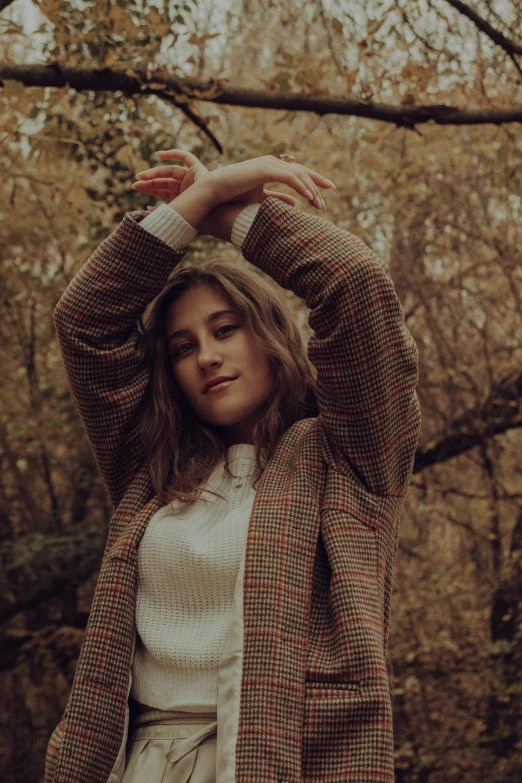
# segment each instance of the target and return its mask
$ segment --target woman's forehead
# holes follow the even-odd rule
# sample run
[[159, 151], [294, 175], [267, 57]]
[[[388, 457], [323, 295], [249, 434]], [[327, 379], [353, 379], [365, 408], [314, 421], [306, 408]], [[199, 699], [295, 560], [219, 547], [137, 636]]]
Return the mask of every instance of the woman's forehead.
[[216, 288], [206, 283], [196, 288], [186, 292], [170, 304], [167, 310], [165, 322], [168, 329], [172, 330], [185, 327], [195, 323], [205, 322], [215, 311], [228, 310], [235, 311], [233, 306]]

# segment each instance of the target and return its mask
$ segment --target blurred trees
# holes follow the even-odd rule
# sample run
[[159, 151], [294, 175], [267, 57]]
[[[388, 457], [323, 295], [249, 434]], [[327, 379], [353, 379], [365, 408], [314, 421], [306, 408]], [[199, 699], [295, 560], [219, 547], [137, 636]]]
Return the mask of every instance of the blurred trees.
[[[30, 86], [5, 78], [0, 95], [0, 295], [1, 299], [0, 510], [0, 614], [0, 768], [3, 780], [42, 779], [44, 746], [66, 703], [111, 510], [80, 422], [70, 398], [54, 334], [51, 311], [72, 276], [128, 211], [155, 203], [130, 189], [135, 173], [154, 164], [153, 152], [170, 147], [189, 148], [211, 168], [255, 155], [289, 153], [334, 181], [338, 189], [327, 194], [327, 219], [358, 235], [387, 262], [420, 353], [423, 425], [413, 484], [405, 506], [396, 568], [391, 649], [396, 671], [395, 705], [397, 780], [402, 783], [519, 781], [522, 770], [522, 619], [522, 492], [520, 450], [522, 375], [521, 207], [522, 145], [517, 123], [500, 121], [498, 111], [515, 116], [522, 105], [520, 0], [478, 0], [471, 6], [452, 0], [347, 0], [343, 3], [252, 0], [217, 5], [191, 2], [39, 1], [36, 6], [16, 0], [1, 15], [3, 63], [7, 65], [56, 64], [58, 68], [99, 69], [106, 89]], [[264, 95], [341, 96], [363, 106], [422, 107], [450, 106], [468, 112], [468, 124], [421, 124], [410, 128], [360, 117], [216, 104], [207, 90], [199, 99], [157, 87], [158, 95], [109, 89], [109, 70], [155, 73], [258, 90]], [[189, 263], [218, 253], [244, 263], [232, 247], [198, 236], [186, 256]], [[284, 293], [306, 337], [310, 334], [302, 301]], [[22, 28], [31, 7], [34, 19], [29, 37]]]

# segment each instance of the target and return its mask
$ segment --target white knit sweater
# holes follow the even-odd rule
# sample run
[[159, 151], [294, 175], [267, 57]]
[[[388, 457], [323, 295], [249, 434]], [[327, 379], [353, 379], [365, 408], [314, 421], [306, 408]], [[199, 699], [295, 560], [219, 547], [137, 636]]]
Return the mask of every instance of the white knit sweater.
[[[138, 638], [132, 666], [132, 697], [141, 703], [165, 710], [208, 712], [217, 710], [217, 672], [232, 619], [234, 590], [241, 559], [244, 552], [255, 493], [252, 484], [257, 477], [254, 445], [243, 443], [229, 447], [225, 453], [232, 477], [221, 459], [205, 485], [223, 495], [223, 500], [204, 490], [203, 498], [190, 508], [174, 503], [159, 510], [150, 520], [138, 551], [138, 581], [136, 615]], [[140, 225], [176, 249], [184, 248], [198, 232], [165, 203], [143, 219]], [[249, 205], [237, 216], [230, 240], [239, 251], [259, 205]]]

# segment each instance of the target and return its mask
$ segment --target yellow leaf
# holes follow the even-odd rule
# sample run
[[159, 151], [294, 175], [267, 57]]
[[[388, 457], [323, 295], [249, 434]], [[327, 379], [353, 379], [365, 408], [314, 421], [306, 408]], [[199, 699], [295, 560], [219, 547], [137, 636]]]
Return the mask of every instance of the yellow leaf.
[[134, 40], [139, 36], [140, 32], [140, 28], [132, 23], [131, 23], [127, 25], [126, 24], [125, 31], [127, 38], [129, 38]]
[[172, 97], [177, 103], [182, 104], [191, 104], [192, 98], [181, 93], [171, 88], [167, 88], [169, 89], [164, 89], [164, 95]]
[[54, 88], [48, 101], [47, 106], [47, 111], [54, 107], [61, 99], [63, 97], [68, 94], [70, 87], [67, 85], [61, 88]]
[[197, 36], [193, 33], [188, 40], [188, 43], [198, 45], [201, 43], [219, 36], [220, 33], [211, 34], [207, 33], [201, 36]]
[[59, 0], [38, 0], [37, 4], [39, 8], [43, 15], [47, 17], [50, 21], [54, 21], [54, 19], [60, 20], [62, 16], [63, 11], [62, 4]]
[[30, 94], [31, 99], [35, 102], [40, 102], [45, 100], [45, 87], [30, 87]]
[[115, 155], [116, 160], [124, 165], [128, 166], [132, 171], [136, 170], [134, 156], [133, 152], [132, 145], [128, 143], [123, 146], [119, 149]]
[[10, 98], [14, 98], [18, 97], [23, 93], [25, 88], [23, 83], [19, 81], [4, 79], [3, 82], [4, 95]]
[[272, 78], [271, 83], [277, 89], [284, 91], [290, 91], [291, 87], [292, 73], [288, 71], [280, 71]]
[[127, 13], [124, 9], [118, 6], [112, 6], [112, 7], [109, 14], [109, 19], [118, 20], [126, 17]]
[[425, 68], [419, 65], [409, 62], [404, 68], [400, 77], [404, 80], [409, 79], [415, 82], [419, 88], [424, 88], [429, 82], [434, 74], [433, 70], [429, 68]]
[[192, 92], [193, 96], [200, 99], [205, 99], [210, 100], [216, 97], [222, 93], [222, 89], [219, 85], [214, 83], [209, 86], [207, 90], [200, 90], [194, 89]]
[[115, 54], [114, 50], [110, 50], [105, 57], [103, 61], [103, 67], [110, 67], [114, 62], [116, 58], [115, 59]]
[[155, 35], [161, 37], [165, 35], [170, 30], [171, 24], [166, 18], [164, 14], [161, 14], [154, 10], [150, 10], [146, 18], [148, 27], [153, 30]]

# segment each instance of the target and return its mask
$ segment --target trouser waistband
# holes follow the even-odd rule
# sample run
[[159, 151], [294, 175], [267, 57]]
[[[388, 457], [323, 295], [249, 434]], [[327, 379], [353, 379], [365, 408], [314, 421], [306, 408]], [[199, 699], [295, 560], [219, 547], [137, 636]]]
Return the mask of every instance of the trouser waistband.
[[132, 722], [132, 729], [149, 725], [169, 724], [190, 723], [209, 723], [217, 720], [217, 712], [200, 712], [168, 711], [158, 709], [142, 713], [135, 716]]
[[[168, 763], [175, 763], [190, 753], [195, 753], [199, 744], [209, 737], [217, 734], [217, 713], [183, 713], [179, 711], [169, 711], [155, 710], [138, 715], [133, 724], [130, 734], [130, 740], [147, 739], [162, 739], [179, 737], [183, 741], [178, 741], [175, 747], [171, 748], [166, 755]], [[188, 736], [179, 735], [179, 731], [175, 727], [180, 724], [203, 724], [201, 728]], [[172, 727], [169, 732], [168, 726]]]

